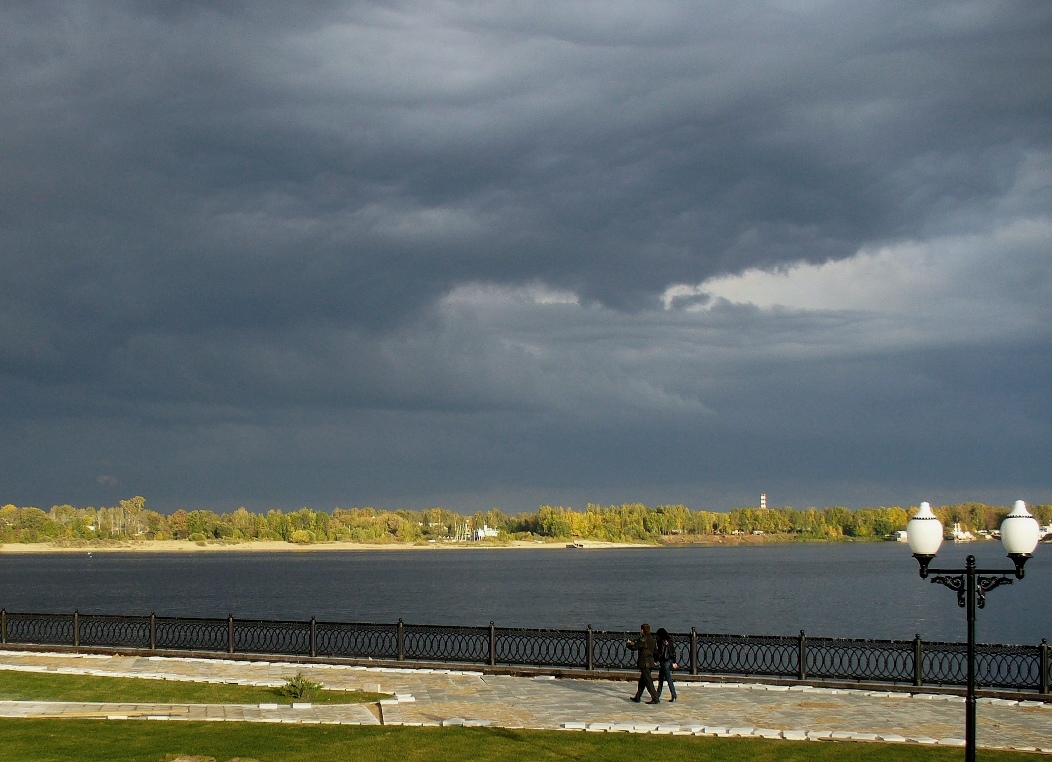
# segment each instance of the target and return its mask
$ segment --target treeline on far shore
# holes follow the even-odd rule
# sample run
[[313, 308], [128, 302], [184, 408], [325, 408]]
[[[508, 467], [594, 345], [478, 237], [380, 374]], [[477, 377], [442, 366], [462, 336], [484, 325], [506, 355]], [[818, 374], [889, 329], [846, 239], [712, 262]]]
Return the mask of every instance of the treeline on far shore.
[[[387, 511], [370, 508], [336, 508], [330, 512], [305, 508], [287, 513], [276, 509], [257, 514], [242, 507], [225, 515], [208, 510], [180, 510], [168, 515], [148, 509], [144, 497], [136, 496], [109, 508], [54, 506], [49, 510], [9, 505], [0, 506], [0, 543], [81, 543], [135, 540], [183, 540], [209, 542], [281, 541], [306, 544], [321, 542], [382, 543], [419, 543], [432, 542], [579, 539], [618, 542], [687, 542], [725, 535], [774, 535], [801, 540], [878, 539], [903, 529], [916, 508], [884, 507], [851, 510], [843, 507], [811, 508], [737, 508], [728, 512], [694, 511], [682, 505], [647, 506], [635, 503], [616, 506], [589, 505], [583, 510], [543, 505], [536, 512], [509, 515], [497, 509], [466, 516], [444, 508]], [[959, 522], [963, 531], [995, 530], [1010, 508], [976, 503], [963, 503], [933, 508], [947, 529]], [[1052, 523], [1052, 504], [1029, 507], [1041, 525]]]

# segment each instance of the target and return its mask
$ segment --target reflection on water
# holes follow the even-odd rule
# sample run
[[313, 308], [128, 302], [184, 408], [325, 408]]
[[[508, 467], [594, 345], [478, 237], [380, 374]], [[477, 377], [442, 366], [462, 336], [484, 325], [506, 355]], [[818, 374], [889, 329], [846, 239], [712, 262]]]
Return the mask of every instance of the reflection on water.
[[[814, 636], [908, 639], [918, 632], [926, 640], [965, 640], [965, 618], [952, 591], [920, 579], [906, 545], [897, 543], [580, 550], [562, 548], [435, 551], [268, 553], [0, 555], [0, 605], [10, 611], [30, 611], [221, 616], [342, 621], [441, 623], [564, 628], [634, 629], [644, 620], [671, 630], [752, 634], [795, 634], [802, 629]], [[982, 642], [1037, 643], [1052, 636], [1052, 612], [1046, 594], [1052, 581], [1052, 546], [1041, 546], [1028, 566], [1026, 580], [992, 591], [976, 625]], [[968, 552], [976, 555], [981, 565], [1010, 567], [999, 542], [945, 545], [936, 564], [961, 567]]]

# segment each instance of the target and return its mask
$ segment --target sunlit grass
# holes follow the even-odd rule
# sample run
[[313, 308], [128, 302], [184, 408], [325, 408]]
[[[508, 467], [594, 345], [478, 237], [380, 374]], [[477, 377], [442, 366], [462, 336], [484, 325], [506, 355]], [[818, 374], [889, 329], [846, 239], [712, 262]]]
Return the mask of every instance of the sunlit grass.
[[[916, 745], [838, 742], [793, 742], [756, 739], [721, 739], [646, 735], [472, 728], [360, 727], [338, 726], [180, 722], [0, 719], [0, 757], [6, 762], [54, 762], [78, 759], [83, 762], [160, 762], [168, 755], [199, 755], [223, 762], [235, 758], [274, 762], [306, 762], [367, 759], [380, 761], [413, 762], [420, 759], [454, 762], [461, 760], [626, 760], [656, 759], [665, 762], [767, 762], [771, 761], [956, 762], [963, 758], [963, 750]], [[1034, 754], [979, 750], [982, 762], [1020, 762], [1038, 759]]]
[[306, 699], [295, 699], [281, 694], [279, 688], [258, 687], [227, 684], [175, 681], [158, 679], [76, 675], [0, 670], [0, 700], [103, 703], [211, 704], [247, 704], [270, 703], [288, 704], [298, 700], [319, 704], [368, 703], [388, 698], [388, 694], [347, 691], [322, 690]]

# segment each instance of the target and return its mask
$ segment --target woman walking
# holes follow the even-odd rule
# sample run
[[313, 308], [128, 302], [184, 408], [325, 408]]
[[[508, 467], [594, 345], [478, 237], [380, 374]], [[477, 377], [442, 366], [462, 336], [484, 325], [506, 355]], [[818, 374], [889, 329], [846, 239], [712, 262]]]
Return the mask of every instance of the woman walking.
[[672, 677], [672, 670], [679, 667], [675, 662], [676, 656], [676, 649], [671, 635], [663, 628], [659, 628], [656, 634], [657, 651], [656, 656], [659, 668], [659, 676], [657, 690], [657, 700], [659, 701], [663, 686], [667, 682], [671, 695], [670, 702], [677, 701], [677, 692]]

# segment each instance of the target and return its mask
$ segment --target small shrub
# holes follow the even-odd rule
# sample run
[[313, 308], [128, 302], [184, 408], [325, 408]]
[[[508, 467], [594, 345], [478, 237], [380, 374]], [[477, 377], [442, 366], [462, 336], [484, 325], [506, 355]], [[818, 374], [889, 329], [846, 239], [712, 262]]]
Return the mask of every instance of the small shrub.
[[308, 530], [295, 530], [290, 537], [290, 542], [300, 544], [310, 544], [314, 542], [314, 534]]
[[312, 681], [301, 672], [287, 680], [285, 684], [279, 689], [280, 694], [289, 698], [298, 699], [310, 698], [323, 689], [323, 684]]
[[197, 542], [204, 542], [207, 538], [205, 534], [199, 532], [195, 532], [190, 534], [188, 538], [190, 541]]

